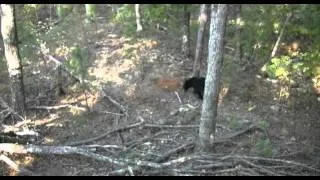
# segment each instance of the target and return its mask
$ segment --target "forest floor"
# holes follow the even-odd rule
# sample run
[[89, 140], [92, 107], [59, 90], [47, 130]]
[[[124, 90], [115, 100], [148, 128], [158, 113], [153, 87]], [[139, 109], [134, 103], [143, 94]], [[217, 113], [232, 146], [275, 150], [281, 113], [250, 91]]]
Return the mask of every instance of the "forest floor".
[[[27, 119], [33, 119], [28, 127], [40, 134], [31, 144], [41, 145], [63, 146], [96, 137], [109, 132], [102, 138], [86, 143], [86, 145], [97, 145], [94, 152], [116, 160], [120, 158], [153, 162], [160, 157], [159, 164], [167, 162], [174, 163], [167, 168], [146, 167], [135, 169], [139, 165], [132, 163], [133, 171], [115, 172], [128, 167], [76, 154], [59, 155], [48, 154], [9, 155], [12, 160], [33, 172], [43, 175], [70, 176], [86, 175], [90, 176], [121, 175], [256, 175], [320, 175], [320, 117], [319, 104], [316, 95], [292, 93], [289, 99], [278, 100], [281, 84], [253, 75], [253, 82], [248, 83], [247, 74], [234, 71], [235, 65], [226, 61], [223, 68], [223, 78], [218, 109], [217, 138], [222, 141], [216, 144], [212, 154], [202, 158], [186, 160], [175, 164], [172, 160], [183, 157], [190, 157], [196, 154], [192, 145], [197, 141], [201, 107], [201, 102], [191, 91], [185, 92], [179, 87], [177, 91], [182, 102], [174, 92], [162, 89], [155, 85], [156, 79], [161, 78], [185, 79], [191, 75], [193, 60], [183, 58], [166, 37], [165, 32], [160, 32], [156, 35], [149, 35], [144, 38], [124, 38], [118, 27], [99, 23], [89, 34], [90, 57], [89, 80], [97, 89], [90, 87], [85, 96], [81, 89], [68, 86], [66, 95], [58, 97], [49, 91], [51, 85], [44, 77], [55, 73], [50, 71], [54, 65], [49, 63], [45, 67], [43, 61], [29, 65], [25, 71], [31, 75], [25, 77], [28, 106], [56, 106], [64, 104], [73, 105], [66, 108], [33, 110]], [[0, 93], [2, 97], [9, 93], [7, 79], [0, 75]], [[21, 175], [15, 171], [10, 170], [6, 164], [1, 161], [0, 169], [3, 175]], [[111, 131], [138, 123], [143, 119], [145, 123], [111, 133]], [[86, 97], [91, 111], [84, 111], [78, 107], [86, 106]], [[179, 147], [182, 149], [165, 157], [166, 153]], [[311, 168], [305, 168], [293, 162], [304, 164]], [[31, 74], [35, 70], [39, 70], [39, 74]], [[219, 159], [220, 164], [214, 160]]]

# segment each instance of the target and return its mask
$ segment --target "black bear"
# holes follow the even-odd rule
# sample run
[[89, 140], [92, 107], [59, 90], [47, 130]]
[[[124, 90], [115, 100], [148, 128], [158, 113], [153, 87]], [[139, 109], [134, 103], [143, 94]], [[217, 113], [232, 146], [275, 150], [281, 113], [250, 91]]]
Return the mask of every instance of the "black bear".
[[186, 92], [189, 88], [193, 88], [194, 93], [197, 94], [200, 99], [203, 100], [204, 89], [205, 85], [205, 78], [203, 77], [193, 77], [188, 79], [184, 82], [183, 87], [183, 88]]

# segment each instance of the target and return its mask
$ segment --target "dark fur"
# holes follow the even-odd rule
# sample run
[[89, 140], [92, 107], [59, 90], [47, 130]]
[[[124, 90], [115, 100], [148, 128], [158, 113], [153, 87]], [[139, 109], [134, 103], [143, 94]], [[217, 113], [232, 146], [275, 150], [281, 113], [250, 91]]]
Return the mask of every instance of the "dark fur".
[[193, 92], [198, 95], [198, 96], [202, 101], [203, 97], [205, 84], [205, 78], [203, 77], [193, 77], [188, 79], [184, 82], [183, 87], [183, 88], [186, 92], [189, 88], [193, 88]]

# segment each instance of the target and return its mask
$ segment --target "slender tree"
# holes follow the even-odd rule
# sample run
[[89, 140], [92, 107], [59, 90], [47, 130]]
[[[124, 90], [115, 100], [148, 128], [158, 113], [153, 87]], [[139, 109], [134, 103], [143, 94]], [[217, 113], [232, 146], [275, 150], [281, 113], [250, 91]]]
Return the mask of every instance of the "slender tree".
[[203, 42], [203, 36], [208, 17], [207, 16], [207, 6], [206, 4], [202, 4], [200, 7], [200, 11], [198, 20], [199, 24], [198, 32], [197, 37], [197, 41], [196, 46], [194, 63], [193, 68], [193, 76], [194, 76], [198, 77], [200, 74], [200, 70], [201, 58], [203, 50], [202, 48]]
[[223, 54], [224, 40], [223, 42], [225, 32], [227, 11], [227, 5], [223, 4], [219, 4], [217, 5], [211, 5], [211, 16], [210, 33], [208, 49], [209, 49], [208, 58], [208, 65], [206, 78], [205, 83], [204, 97], [203, 101], [199, 134], [200, 141], [199, 142], [199, 148], [203, 151], [210, 151], [212, 148], [212, 140], [214, 140], [215, 133], [215, 129], [217, 113], [218, 98], [220, 87], [220, 79], [223, 60]]
[[16, 24], [15, 15], [15, 5], [1, 4], [1, 31], [3, 39], [5, 52], [5, 57], [9, 74], [10, 82], [10, 87], [12, 96], [11, 100], [12, 102], [13, 108], [17, 113], [22, 114], [25, 112], [25, 96], [24, 91], [23, 78], [21, 62], [20, 58], [18, 45]]
[[188, 5], [186, 4], [187, 5], [183, 5], [183, 16], [182, 21], [183, 19], [182, 28], [182, 49], [181, 47], [182, 55], [183, 53], [186, 57], [190, 57], [190, 29], [189, 25], [190, 17], [190, 13], [188, 9]]
[[135, 4], [135, 10], [136, 18], [137, 30], [135, 31], [139, 32], [143, 30], [141, 23], [141, 17], [139, 9], [140, 8], [139, 4]]
[[235, 57], [234, 55], [235, 62], [239, 62], [240, 65], [242, 65], [242, 58], [243, 54], [242, 40], [241, 35], [242, 37], [242, 21], [241, 14], [242, 6], [241, 4], [237, 4], [235, 7], [236, 13], [236, 31], [235, 36], [236, 40], [236, 46]]

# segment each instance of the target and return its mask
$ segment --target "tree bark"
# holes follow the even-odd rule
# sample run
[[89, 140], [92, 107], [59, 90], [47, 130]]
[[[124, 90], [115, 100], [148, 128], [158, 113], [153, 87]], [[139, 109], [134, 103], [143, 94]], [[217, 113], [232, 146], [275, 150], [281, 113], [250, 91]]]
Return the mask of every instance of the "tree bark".
[[200, 12], [198, 22], [199, 20], [199, 25], [197, 37], [197, 41], [195, 54], [195, 58], [193, 68], [193, 76], [195, 77], [199, 77], [200, 73], [201, 63], [201, 58], [203, 50], [202, 48], [203, 42], [203, 36], [208, 17], [207, 16], [207, 6], [206, 4], [202, 4], [200, 7]]
[[68, 14], [72, 11], [73, 7], [73, 5], [71, 4], [58, 4], [57, 7], [56, 12], [57, 10], [57, 14], [60, 20], [61, 19], [62, 19], [68, 15], [66, 14]]
[[190, 13], [188, 9], [188, 5], [183, 5], [183, 13], [182, 34], [182, 54], [186, 56], [186, 57], [190, 57], [190, 30], [189, 25], [190, 17]]
[[139, 6], [140, 8], [139, 4], [135, 4], [135, 12], [136, 16], [137, 30], [135, 31], [139, 32], [143, 30], [141, 23], [141, 17], [139, 9]]
[[208, 66], [205, 84], [204, 97], [202, 108], [201, 119], [200, 123], [199, 136], [200, 140], [198, 146], [200, 150], [205, 151], [210, 151], [212, 148], [212, 143], [214, 139], [217, 113], [218, 98], [220, 87], [220, 81], [223, 58], [224, 37], [226, 24], [227, 8], [227, 4], [219, 4], [217, 5], [211, 5], [211, 16], [210, 33], [208, 49], [209, 49], [208, 60]]
[[5, 56], [10, 79], [10, 87], [12, 95], [11, 99], [13, 108], [17, 113], [22, 114], [25, 112], [25, 98], [23, 80], [22, 68], [21, 63], [18, 46], [17, 44], [18, 40], [17, 33], [15, 17], [15, 9], [14, 5], [1, 4], [1, 31], [3, 39], [5, 52]]
[[283, 36], [284, 31], [289, 21], [292, 16], [292, 15], [291, 11], [290, 13], [288, 13], [285, 21], [280, 33], [274, 46], [272, 52], [270, 56], [270, 59], [274, 57], [278, 49], [280, 43]]
[[236, 5], [236, 31], [235, 35], [236, 39], [236, 49], [234, 59], [235, 62], [238, 62], [238, 64], [243, 65], [242, 58], [243, 54], [242, 43], [241, 44], [242, 37], [241, 39], [242, 33], [242, 29], [241, 20], [242, 22], [241, 15], [241, 11], [242, 7], [241, 4], [237, 4], [239, 5]]

